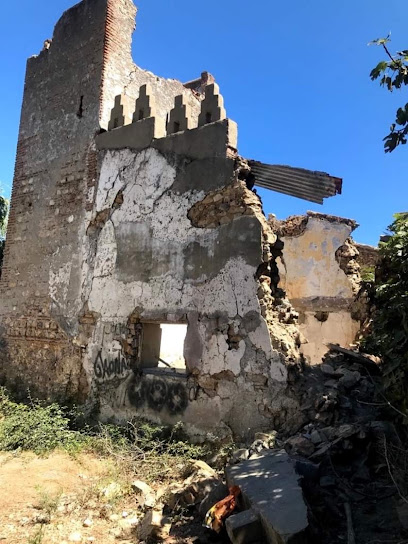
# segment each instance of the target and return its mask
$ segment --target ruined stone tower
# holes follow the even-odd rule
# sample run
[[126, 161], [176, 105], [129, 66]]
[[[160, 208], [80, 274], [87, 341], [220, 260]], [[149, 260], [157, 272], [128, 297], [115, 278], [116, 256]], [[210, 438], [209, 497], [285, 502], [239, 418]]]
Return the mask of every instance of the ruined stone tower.
[[[97, 180], [97, 154], [94, 143], [95, 134], [107, 127], [114, 96], [123, 90], [125, 83], [135, 88], [155, 77], [134, 67], [131, 57], [131, 39], [135, 24], [136, 8], [131, 0], [85, 0], [64, 13], [55, 28], [51, 46], [28, 60], [23, 101], [5, 259], [1, 284], [3, 337], [7, 339], [7, 354], [4, 359], [2, 372], [10, 379], [31, 387], [33, 394], [68, 395], [86, 394], [87, 386], [82, 376], [80, 348], [72, 344], [68, 337], [78, 328], [78, 317], [83, 309], [82, 290], [83, 247], [86, 225], [84, 221], [86, 213], [92, 208], [94, 190]], [[162, 81], [158, 102], [160, 111], [171, 107], [173, 97], [183, 86], [175, 81]], [[63, 292], [52, 288], [53, 270], [58, 270], [68, 278]]]
[[[49, 399], [75, 400], [99, 410], [102, 419], [124, 420], [137, 414], [160, 422], [184, 421], [190, 431], [245, 434], [264, 428], [278, 427], [298, 407], [287, 393], [287, 367], [300, 359], [300, 340], [296, 313], [278, 285], [279, 277], [276, 261], [282, 252], [272, 225], [265, 219], [259, 197], [252, 191], [250, 166], [237, 153], [237, 125], [228, 118], [219, 87], [208, 73], [188, 83], [162, 79], [136, 66], [130, 56], [136, 9], [131, 0], [83, 0], [60, 17], [50, 46], [28, 61], [9, 224], [1, 285], [1, 380], [15, 391]], [[186, 329], [183, 354], [183, 369], [164, 361], [161, 349], [164, 326], [183, 325]], [[319, 195], [334, 194], [332, 179], [325, 179]], [[343, 227], [345, 238], [352, 229]]]

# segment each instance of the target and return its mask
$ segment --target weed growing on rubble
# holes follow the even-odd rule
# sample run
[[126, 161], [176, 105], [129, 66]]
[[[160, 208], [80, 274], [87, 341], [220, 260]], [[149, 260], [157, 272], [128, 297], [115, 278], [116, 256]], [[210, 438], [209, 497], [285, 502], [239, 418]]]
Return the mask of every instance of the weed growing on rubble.
[[27, 544], [42, 544], [43, 542], [43, 538], [44, 534], [43, 530], [43, 526], [41, 526], [35, 533], [32, 537], [31, 536], [27, 542]]

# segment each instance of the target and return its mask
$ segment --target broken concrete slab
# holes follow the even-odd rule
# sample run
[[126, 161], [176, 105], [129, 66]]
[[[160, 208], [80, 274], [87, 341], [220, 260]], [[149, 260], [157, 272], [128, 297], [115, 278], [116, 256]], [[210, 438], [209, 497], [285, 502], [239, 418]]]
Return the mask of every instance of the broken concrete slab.
[[302, 491], [299, 485], [299, 478], [288, 455], [284, 450], [267, 452], [254, 457], [237, 465], [227, 467], [226, 472], [227, 482], [229, 486], [235, 485], [240, 487], [245, 505], [259, 515], [265, 534], [265, 542], [276, 544], [288, 543], [295, 544], [306, 542], [305, 531], [308, 526], [307, 508], [303, 498]]
[[230, 516], [226, 521], [226, 527], [227, 533], [232, 543], [233, 544], [250, 544], [264, 541], [264, 533], [260, 519], [258, 514], [251, 509]]

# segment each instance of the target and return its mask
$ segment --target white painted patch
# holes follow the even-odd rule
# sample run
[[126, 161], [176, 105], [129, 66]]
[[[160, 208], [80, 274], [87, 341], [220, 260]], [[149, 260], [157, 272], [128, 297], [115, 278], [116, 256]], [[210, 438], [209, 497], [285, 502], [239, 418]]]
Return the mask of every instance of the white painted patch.
[[62, 306], [65, 304], [68, 292], [70, 278], [71, 274], [72, 262], [68, 262], [56, 270], [50, 269], [49, 278], [49, 294], [51, 299], [60, 306]]
[[96, 260], [95, 260], [94, 277], [104, 277], [113, 275], [116, 261], [117, 247], [113, 223], [109, 220], [107, 221], [100, 234], [98, 240]]

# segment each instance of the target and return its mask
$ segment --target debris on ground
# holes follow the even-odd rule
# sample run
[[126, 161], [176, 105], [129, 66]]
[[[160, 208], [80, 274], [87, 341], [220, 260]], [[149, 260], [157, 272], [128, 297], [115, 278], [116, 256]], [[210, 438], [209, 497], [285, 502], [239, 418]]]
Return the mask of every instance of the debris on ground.
[[[229, 536], [234, 544], [243, 542], [241, 531], [245, 533], [245, 541], [252, 542], [259, 537], [259, 526], [256, 522], [255, 517], [259, 518], [263, 531], [263, 537], [262, 542], [273, 544], [277, 542], [300, 542], [303, 538], [308, 525], [307, 507], [303, 499], [302, 490], [299, 484], [300, 476], [296, 473], [293, 462], [284, 450], [272, 451], [267, 451], [264, 453], [256, 454], [249, 460], [226, 468], [227, 484], [239, 486], [241, 490], [244, 504], [251, 510], [247, 525], [242, 524], [242, 516], [239, 529], [235, 520], [229, 522]], [[252, 527], [254, 534], [250, 533]]]
[[205, 517], [204, 524], [205, 527], [214, 531], [219, 534], [224, 526], [224, 522], [235, 510], [237, 506], [237, 500], [241, 493], [239, 486], [229, 486], [229, 495], [215, 504], [207, 513]]

